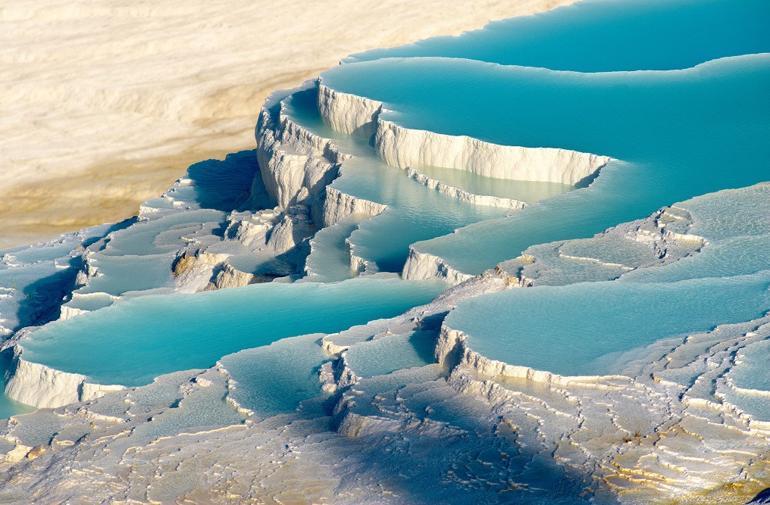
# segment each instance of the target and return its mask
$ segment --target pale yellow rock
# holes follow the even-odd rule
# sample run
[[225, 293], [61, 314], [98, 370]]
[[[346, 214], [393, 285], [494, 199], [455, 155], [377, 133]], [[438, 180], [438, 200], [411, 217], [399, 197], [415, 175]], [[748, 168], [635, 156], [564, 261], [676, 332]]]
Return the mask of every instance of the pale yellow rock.
[[31, 447], [22, 444], [18, 444], [10, 451], [5, 454], [4, 458], [5, 462], [11, 464], [16, 463], [24, 459], [31, 450]]

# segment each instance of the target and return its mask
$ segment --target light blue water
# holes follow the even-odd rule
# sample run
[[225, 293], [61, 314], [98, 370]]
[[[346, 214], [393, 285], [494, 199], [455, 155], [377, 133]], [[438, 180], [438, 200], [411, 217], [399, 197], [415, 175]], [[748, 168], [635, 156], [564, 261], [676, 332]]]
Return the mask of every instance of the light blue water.
[[[576, 236], [586, 236], [621, 221], [644, 216], [657, 206], [709, 191], [761, 181], [768, 151], [760, 140], [767, 137], [767, 60], [763, 57], [745, 62], [721, 62], [684, 73], [671, 72], [606, 75], [550, 72], [532, 68], [492, 65], [484, 62], [586, 72], [600, 72], [647, 69], [683, 69], [717, 58], [770, 51], [770, 4], [764, 1], [690, 0], [596, 1], [583, 2], [543, 14], [500, 22], [459, 37], [438, 38], [405, 47], [368, 52], [346, 60], [365, 64], [345, 64], [323, 74], [327, 86], [383, 101], [394, 112], [386, 116], [405, 126], [479, 138], [500, 144], [562, 147], [613, 156], [624, 161], [622, 179], [616, 175], [619, 163], [606, 168], [591, 194], [570, 193], [500, 222], [481, 222], [453, 235], [417, 245], [418, 249], [443, 257], [460, 270], [476, 274], [534, 243]], [[724, 166], [738, 167], [738, 173], [720, 174]]]
[[[375, 263], [380, 271], [400, 272], [408, 254], [409, 245], [415, 242], [451, 233], [455, 229], [474, 222], [504, 216], [505, 210], [463, 203], [427, 188], [409, 178], [404, 170], [387, 166], [376, 158], [374, 151], [364, 140], [347, 137], [335, 132], [322, 122], [315, 99], [317, 90], [312, 88], [293, 94], [284, 101], [284, 110], [294, 121], [320, 136], [335, 139], [344, 152], [355, 154], [354, 158], [343, 163], [340, 177], [332, 183], [332, 187], [352, 196], [384, 204], [389, 207], [381, 216], [361, 222], [348, 238], [358, 256]], [[518, 187], [518, 196], [524, 196], [524, 187]], [[534, 185], [536, 189], [543, 192], [542, 185]]]
[[[491, 358], [570, 375], [622, 373], [623, 363], [613, 359], [614, 355], [643, 347], [656, 341], [709, 330], [718, 325], [755, 319], [770, 309], [770, 185], [762, 184], [747, 188], [718, 192], [676, 204], [676, 211], [692, 220], [688, 233], [700, 235], [706, 242], [699, 252], [665, 265], [628, 272], [613, 282], [593, 282], [512, 290], [463, 302], [447, 318], [448, 326], [469, 333], [470, 347]], [[761, 374], [751, 362], [744, 367], [738, 366], [736, 376], [743, 380], [750, 374], [758, 375], [753, 385], [761, 390], [767, 382], [767, 374]], [[596, 257], [589, 244], [585, 252], [568, 250], [569, 243], [560, 250], [573, 254]]]
[[171, 256], [162, 254], [117, 256], [113, 255], [98, 254], [89, 260], [90, 265], [98, 270], [100, 275], [90, 279], [88, 285], [77, 291], [82, 294], [93, 293], [106, 293], [117, 296], [122, 295], [127, 292], [145, 290], [173, 286], [173, 278], [171, 268]]
[[167, 372], [212, 366], [222, 356], [244, 349], [266, 345], [285, 337], [320, 332], [334, 332], [375, 319], [395, 316], [414, 306], [428, 302], [443, 289], [440, 283], [403, 281], [396, 279], [353, 279], [338, 283], [258, 284], [242, 288], [187, 295], [182, 294], [150, 296], [131, 300], [69, 320], [52, 323], [33, 334], [23, 345], [25, 358], [60, 370], [82, 373], [95, 382], [109, 384], [115, 383], [130, 386], [146, 384], [159, 375]]
[[[415, 244], [416, 249], [440, 256], [461, 271], [475, 274], [515, 256], [532, 244], [589, 236], [615, 224], [646, 216], [661, 206], [725, 188], [745, 186], [768, 179], [770, 162], [770, 100], [770, 55], [742, 55], [770, 50], [770, 37], [763, 27], [770, 18], [770, 7], [765, 2], [646, 2], [627, 3], [589, 2], [549, 14], [497, 24], [479, 33], [362, 55], [324, 74], [324, 83], [334, 89], [382, 101], [389, 112], [382, 116], [405, 127], [471, 137], [499, 144], [532, 147], [556, 147], [611, 156], [616, 159], [590, 187], [551, 198], [506, 218], [479, 222], [454, 234]], [[756, 272], [766, 269], [766, 234], [741, 234], [739, 226], [732, 237], [705, 253], [654, 272], [640, 272], [635, 278], [646, 283], [597, 283], [507, 292], [467, 301], [448, 317], [448, 324], [471, 334], [471, 347], [488, 357], [565, 374], [608, 373], [606, 356], [649, 344], [657, 340], [756, 317], [768, 309], [768, 275]], [[707, 226], [723, 230], [730, 226], [714, 217], [737, 209], [717, 208], [703, 219]], [[587, 72], [648, 69], [685, 70], [589, 73], [563, 72], [515, 65]], [[390, 223], [376, 237], [393, 235], [398, 225]], [[723, 238], [717, 231], [700, 229], [714, 240]], [[688, 43], [681, 43], [683, 25], [689, 28]], [[756, 222], [758, 216], [745, 216], [743, 222]], [[374, 234], [359, 242], [376, 241]]]
[[[57, 315], [59, 302], [72, 286], [76, 273], [76, 269], [80, 262], [73, 257], [80, 248], [96, 241], [114, 227], [110, 225], [104, 225], [81, 231], [77, 234], [66, 235], [50, 243], [0, 250], [0, 343], [15, 331], [27, 326], [44, 323]], [[9, 399], [0, 392], [0, 419], [27, 412], [32, 409]], [[4, 391], [7, 370], [11, 364], [12, 351], [0, 352], [0, 389]]]
[[573, 185], [536, 181], [524, 181], [501, 179], [477, 175], [467, 171], [450, 168], [427, 166], [419, 166], [419, 172], [450, 186], [456, 187], [477, 195], [487, 195], [518, 200], [527, 203], [532, 203], [562, 194], [574, 189]]
[[242, 351], [224, 357], [220, 361], [235, 382], [231, 396], [240, 406], [248, 409], [258, 416], [273, 415], [294, 410], [300, 402], [320, 394], [320, 384], [318, 376], [318, 367], [329, 358], [318, 344], [321, 335], [308, 335], [299, 337], [284, 339], [262, 347]]
[[608, 155], [624, 161], [611, 163], [591, 186], [544, 201], [502, 220], [487, 221], [465, 228], [458, 233], [415, 245], [417, 249], [438, 255], [463, 272], [478, 273], [536, 243], [591, 235], [618, 223], [645, 216], [665, 204], [728, 187], [740, 187], [766, 179], [770, 162], [770, 122], [770, 104], [765, 93], [770, 87], [770, 56], [762, 55], [715, 61], [687, 71], [592, 74], [565, 73], [518, 67], [502, 67], [479, 62], [438, 59], [385, 60], [342, 66], [324, 76], [331, 87], [381, 100], [397, 111], [388, 116], [404, 126], [453, 134], [464, 134], [502, 144], [559, 147]]
[[683, 209], [689, 213], [694, 221], [688, 232], [705, 238], [708, 244], [698, 253], [656, 269], [643, 269], [625, 274], [621, 280], [625, 282], [675, 282], [681, 280], [710, 277], [724, 277], [756, 273], [767, 269], [770, 264], [770, 184], [761, 184], [749, 188], [715, 193], [698, 197], [676, 205], [677, 209]]
[[462, 303], [445, 321], [448, 326], [468, 332], [470, 347], [487, 357], [513, 364], [527, 366], [564, 375], [592, 375], [619, 372], [610, 368], [602, 368], [600, 358], [650, 344], [657, 340], [711, 329], [716, 325], [743, 321], [758, 317], [770, 308], [770, 275], [766, 272], [745, 278], [721, 278], [699, 279], [669, 283], [635, 283], [607, 282], [585, 283], [556, 287], [544, 286], [535, 288], [512, 290], [498, 294], [479, 297]]
[[350, 255], [346, 241], [362, 220], [352, 216], [347, 219], [332, 226], [324, 228], [316, 233], [311, 242], [311, 251], [306, 260], [306, 276], [301, 281], [326, 282], [332, 282], [347, 279], [354, 276], [350, 261]]
[[588, 0], [537, 15], [522, 17], [492, 23], [481, 30], [466, 33], [458, 37], [438, 37], [402, 47], [376, 50], [352, 56], [345, 61], [351, 62], [396, 57], [414, 57], [431, 56], [469, 59], [503, 64], [591, 72], [649, 69], [666, 70], [687, 68], [712, 59], [768, 51], [770, 4], [764, 0]]
[[284, 114], [294, 121], [319, 137], [333, 140], [343, 153], [366, 156], [370, 155], [372, 151], [367, 139], [353, 136], [344, 135], [330, 128], [322, 119], [319, 112], [317, 102], [317, 86], [313, 84], [293, 92], [282, 99], [279, 104]]
[[[519, 181], [499, 179], [481, 176], [462, 170], [439, 167], [421, 166], [419, 171], [452, 186], [458, 187], [474, 194], [495, 196], [514, 199], [530, 203], [561, 194], [573, 189], [571, 185], [533, 181]], [[317, 107], [317, 88], [310, 87], [291, 94], [281, 101], [284, 113], [298, 123], [320, 137], [333, 139], [343, 152], [371, 159], [375, 155], [369, 144], [368, 139], [348, 136], [335, 131], [322, 120]], [[352, 178], [356, 174], [349, 174], [348, 178]]]
[[351, 369], [360, 377], [369, 377], [387, 374], [403, 369], [424, 366], [435, 362], [434, 354], [435, 344], [435, 332], [417, 330], [413, 332], [401, 335], [389, 335], [353, 345], [346, 353], [346, 360]]
[[[366, 143], [334, 133], [320, 121], [311, 88], [284, 100], [284, 111], [315, 132], [333, 139], [359, 157], [345, 164], [335, 187], [350, 194], [389, 205], [389, 210], [349, 234], [356, 253], [384, 270], [400, 271], [411, 243], [468, 273], [478, 273], [536, 243], [591, 235], [617, 223], [645, 216], [660, 206], [721, 188], [744, 186], [769, 177], [770, 139], [770, 55], [739, 57], [689, 67], [718, 58], [770, 51], [770, 4], [763, 0], [640, 0], [617, 2], [596, 0], [541, 15], [493, 24], [483, 31], [358, 56], [322, 77], [331, 88], [380, 100], [391, 110], [385, 117], [405, 126], [511, 145], [561, 147], [617, 157], [588, 189], [546, 192], [549, 198], [507, 218], [499, 210], [459, 204], [408, 179], [403, 171], [383, 166]], [[356, 279], [332, 284], [268, 284], [212, 293], [150, 297], [128, 301], [69, 321], [55, 323], [35, 333], [25, 345], [25, 358], [60, 369], [83, 373], [98, 383], [144, 384], [164, 372], [209, 366], [222, 356], [253, 346], [260, 348], [222, 358], [239, 384], [238, 401], [255, 410], [281, 411], [318, 390], [311, 373], [321, 358], [311, 336], [266, 346], [290, 335], [337, 331], [368, 320], [395, 315], [436, 295], [443, 286], [381, 279]], [[728, 260], [742, 245], [765, 247], [764, 236], [745, 235], [726, 241], [720, 249], [640, 282], [597, 283], [513, 291], [469, 301], [448, 317], [452, 325], [470, 332], [473, 348], [493, 358], [563, 373], [599, 373], [605, 355], [638, 347], [658, 339], [754, 317], [768, 309], [769, 275], [757, 272], [764, 260], [753, 255], [737, 269]], [[178, 201], [216, 208], [169, 216], [115, 235], [103, 255], [172, 254], [182, 237], [198, 230], [210, 232], [226, 212], [244, 204], [243, 182], [248, 179], [249, 168], [210, 173], [201, 167], [200, 189], [181, 188], [173, 195]], [[423, 343], [403, 337], [363, 344], [349, 356], [364, 375], [374, 375], [429, 362]], [[133, 278], [130, 267], [118, 265], [102, 281], [117, 293], [134, 284], [144, 286], [158, 273], [147, 270]], [[585, 72], [651, 69], [684, 71], [591, 73], [561, 72], [528, 66]], [[347, 228], [329, 240], [331, 248], [342, 249]], [[343, 277], [339, 252], [330, 250], [327, 258]], [[456, 179], [461, 187], [480, 188], [489, 181]], [[436, 166], [433, 174], [451, 181], [458, 175]], [[730, 278], [700, 278], [706, 271]], [[270, 390], [271, 377], [277, 377], [274, 395]]]
[[764, 340], [747, 347], [738, 354], [738, 358], [732, 373], [732, 378], [736, 387], [741, 388], [748, 391], [735, 390], [731, 388], [725, 390], [726, 400], [747, 412], [755, 419], [766, 421], [770, 421], [770, 376], [767, 372], [767, 357], [770, 352], [770, 340]]
[[407, 258], [409, 245], [415, 242], [447, 234], [458, 228], [474, 222], [505, 216], [506, 210], [463, 203], [423, 186], [407, 177], [405, 171], [388, 166], [372, 157], [357, 157], [343, 163], [341, 176], [333, 182], [332, 187], [353, 196], [388, 205], [388, 209], [378, 217], [362, 222], [348, 239], [358, 256], [375, 262], [381, 271], [400, 272]]

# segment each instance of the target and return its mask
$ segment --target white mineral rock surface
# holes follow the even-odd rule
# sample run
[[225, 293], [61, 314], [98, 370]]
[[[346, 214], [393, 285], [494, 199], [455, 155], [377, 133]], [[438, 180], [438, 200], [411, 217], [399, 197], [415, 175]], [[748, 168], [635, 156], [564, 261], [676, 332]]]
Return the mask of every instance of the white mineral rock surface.
[[[767, 423], [753, 418], [727, 399], [738, 390], [734, 370], [749, 348], [770, 339], [770, 322], [766, 317], [650, 346], [649, 358], [629, 362], [622, 376], [566, 377], [491, 360], [473, 351], [462, 334], [442, 324], [443, 315], [461, 301], [483, 294], [568, 279], [575, 265], [589, 266], [578, 279], [597, 281], [669, 265], [703, 253], [710, 245], [692, 231], [694, 222], [703, 229], [703, 220], [675, 206], [663, 209], [647, 219], [621, 225], [593, 238], [532, 247], [524, 256], [450, 288], [433, 302], [392, 319], [377, 321], [326, 337], [317, 342], [330, 356], [319, 372], [319, 388], [333, 398], [331, 411], [311, 401], [296, 413], [259, 418], [228, 397], [227, 371], [221, 368], [162, 376], [153, 385], [103, 395], [74, 374], [61, 375], [21, 361], [19, 379], [30, 380], [42, 402], [55, 387], [81, 403], [13, 418], [2, 430], [5, 478], [4, 496], [24, 501], [76, 494], [84, 499], [187, 500], [223, 501], [233, 493], [259, 500], [274, 498], [316, 500], [334, 495], [342, 504], [394, 501], [395, 488], [406, 501], [420, 501], [421, 493], [449, 493], [453, 498], [499, 492], [511, 485], [509, 478], [537, 493], [555, 473], [569, 472], [576, 490], [592, 489], [597, 502], [647, 503], [673, 499], [685, 504], [708, 498], [735, 504], [761, 487], [770, 435]], [[438, 362], [375, 377], [362, 377], [345, 356], [358, 346], [387, 341], [417, 329], [434, 334]], [[384, 457], [389, 465], [410, 462], [423, 479], [413, 485], [388, 472], [387, 479], [372, 459]], [[618, 246], [640, 244], [632, 263], [619, 264], [606, 256], [608, 241]], [[529, 474], [520, 468], [553, 459], [554, 465]], [[94, 470], [71, 475], [64, 471], [74, 465], [86, 465]], [[438, 487], [428, 476], [449, 475]], [[293, 475], [291, 491], [281, 480]], [[483, 455], [469, 448], [489, 447]], [[223, 471], [233, 478], [220, 480]], [[509, 461], [500, 473], [500, 461]]]
[[464, 170], [480, 176], [510, 180], [550, 182], [568, 184], [575, 184], [589, 177], [610, 161], [610, 157], [555, 148], [532, 148], [499, 145], [466, 136], [447, 135], [429, 131], [406, 128], [382, 117], [384, 111], [383, 104], [374, 100], [333, 90], [322, 81], [319, 87], [319, 109], [323, 118], [334, 130], [344, 134], [362, 133], [368, 137], [374, 134], [374, 146], [380, 158], [388, 165], [405, 169], [432, 166]]

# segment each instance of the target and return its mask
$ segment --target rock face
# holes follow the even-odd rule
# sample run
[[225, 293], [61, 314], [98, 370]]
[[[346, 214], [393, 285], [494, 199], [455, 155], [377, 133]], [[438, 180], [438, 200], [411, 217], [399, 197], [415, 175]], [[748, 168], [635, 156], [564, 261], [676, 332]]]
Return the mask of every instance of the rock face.
[[210, 290], [231, 288], [240, 287], [259, 282], [259, 277], [253, 274], [240, 271], [225, 261], [219, 265], [213, 272], [211, 280], [205, 289]]
[[332, 140], [319, 137], [296, 123], [287, 115], [280, 95], [268, 101], [260, 113], [256, 132], [258, 149], [257, 154], [261, 177], [268, 195], [279, 208], [286, 208], [292, 205], [304, 205], [310, 208], [315, 221], [319, 224], [326, 187], [337, 176], [340, 163], [346, 158]]
[[470, 204], [508, 209], [512, 211], [518, 210], [526, 207], [526, 203], [515, 199], [485, 195], [475, 194], [468, 191], [445, 183], [420, 172], [412, 168], [408, 168], [407, 171], [408, 176], [417, 182], [431, 189], [434, 189], [446, 196]]
[[481, 176], [510, 180], [551, 182], [573, 185], [593, 175], [610, 161], [610, 157], [554, 148], [530, 148], [499, 145], [464, 136], [451, 136], [428, 131], [405, 128], [381, 117], [384, 110], [382, 104], [374, 100], [336, 91], [321, 83], [319, 87], [319, 109], [324, 120], [336, 131], [347, 134], [359, 133], [368, 137], [373, 136], [375, 149], [379, 157], [388, 165], [404, 169], [415, 168], [422, 166], [435, 166], [468, 171]]
[[368, 138], [372, 136], [376, 130], [377, 119], [382, 110], [382, 104], [376, 101], [346, 93], [336, 91], [319, 82], [318, 89], [318, 105], [321, 115], [333, 130], [348, 135], [359, 135]]
[[[575, 184], [595, 176], [602, 167], [610, 161], [609, 157], [560, 149], [502, 146], [463, 136], [453, 136], [405, 128], [383, 118], [387, 111], [381, 102], [332, 89], [321, 80], [317, 83], [317, 99], [319, 112], [325, 123], [338, 133], [370, 139], [377, 156], [388, 165], [407, 170], [407, 175], [417, 182], [446, 196], [468, 204], [508, 209], [513, 212], [526, 207], [525, 203], [514, 199], [478, 194], [450, 185], [420, 172], [419, 166], [433, 166], [468, 171], [476, 175], [500, 179]], [[411, 249], [402, 273], [405, 279], [428, 279], [437, 278], [456, 285], [472, 276], [455, 269], [442, 259]], [[327, 185], [323, 219], [324, 226], [330, 226], [354, 214], [374, 216], [385, 210], [383, 205], [347, 195]], [[304, 139], [298, 142], [301, 146], [312, 146], [316, 154], [307, 156], [302, 163], [308, 163], [323, 152], [327, 163], [339, 163], [341, 158], [334, 143], [295, 134], [292, 139]], [[358, 256], [351, 250], [351, 269], [360, 272], [375, 272], [376, 266]], [[283, 133], [268, 135], [268, 139], [278, 137]]]
[[446, 261], [439, 257], [434, 255], [418, 251], [414, 247], [410, 247], [409, 255], [404, 267], [403, 273], [404, 279], [415, 280], [440, 279], [452, 285], [456, 285], [472, 278], [473, 276], [459, 271], [450, 266]]
[[327, 187], [323, 221], [325, 226], [331, 226], [340, 222], [354, 215], [374, 217], [383, 212], [387, 207], [381, 204], [349, 195], [332, 187]]
[[378, 125], [375, 142], [376, 148], [381, 158], [389, 165], [401, 168], [425, 166], [435, 166], [465, 170], [480, 176], [511, 180], [552, 182], [566, 184], [575, 184], [592, 175], [611, 160], [607, 157], [561, 149], [545, 148], [529, 148], [499, 145], [464, 136], [451, 136], [423, 130], [415, 130], [402, 127], [390, 121], [381, 120]]
[[[102, 396], [106, 393], [125, 389], [119, 385], [104, 385], [89, 383], [84, 375], [59, 371], [43, 365], [27, 361], [22, 358], [20, 349], [16, 348], [14, 359], [13, 373], [7, 382], [5, 392], [8, 397], [14, 400], [34, 407], [43, 408], [57, 407], [83, 401], [88, 401]], [[20, 339], [24, 337], [24, 332], [15, 338]]]

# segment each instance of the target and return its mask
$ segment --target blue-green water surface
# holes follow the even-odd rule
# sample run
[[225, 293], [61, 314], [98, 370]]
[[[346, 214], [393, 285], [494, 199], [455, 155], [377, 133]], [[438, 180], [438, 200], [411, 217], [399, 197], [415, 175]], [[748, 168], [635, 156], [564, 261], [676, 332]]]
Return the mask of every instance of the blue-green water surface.
[[302, 334], [335, 332], [375, 319], [395, 316], [414, 306], [428, 302], [443, 289], [443, 284], [432, 282], [414, 282], [391, 279], [360, 278], [332, 284], [301, 283], [293, 284], [270, 283], [192, 295], [181, 294], [150, 296], [125, 301], [114, 306], [69, 320], [55, 322], [32, 334], [23, 344], [25, 359], [61, 370], [85, 374], [94, 382], [132, 386], [147, 384], [162, 373], [213, 366], [220, 357], [240, 350], [266, 345], [283, 338]]
[[335, 88], [384, 101], [392, 111], [388, 117], [409, 128], [425, 129], [453, 135], [468, 135], [495, 143], [531, 147], [558, 147], [615, 157], [591, 186], [551, 198], [508, 217], [474, 224], [451, 235], [416, 244], [416, 248], [442, 257], [461, 271], [477, 274], [503, 260], [514, 257], [529, 245], [561, 239], [589, 236], [615, 224], [645, 216], [661, 206], [720, 189], [743, 186], [767, 179], [770, 162], [770, 102], [765, 98], [770, 87], [770, 55], [754, 55], [714, 61], [685, 71], [586, 74], [517, 67], [505, 67], [472, 61], [440, 59], [395, 59], [346, 65], [329, 72], [325, 78]]
[[770, 20], [770, 3], [763, 0], [587, 0], [536, 15], [519, 17], [491, 23], [481, 30], [469, 32], [457, 37], [437, 37], [401, 47], [375, 50], [351, 56], [346, 62], [366, 61], [391, 57], [443, 57], [475, 60], [502, 64], [588, 72], [685, 69], [713, 59], [768, 51], [770, 36], [767, 27]]

